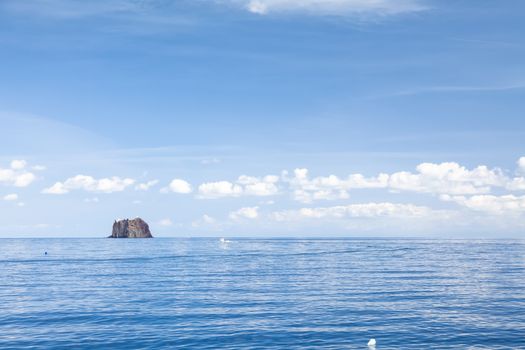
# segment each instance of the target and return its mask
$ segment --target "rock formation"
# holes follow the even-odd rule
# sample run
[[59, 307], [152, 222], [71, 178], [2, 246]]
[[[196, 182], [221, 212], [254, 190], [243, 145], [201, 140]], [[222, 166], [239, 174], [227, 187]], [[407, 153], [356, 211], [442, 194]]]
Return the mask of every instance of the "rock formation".
[[145, 221], [140, 218], [131, 219], [116, 220], [113, 225], [112, 234], [107, 238], [153, 238], [148, 225]]

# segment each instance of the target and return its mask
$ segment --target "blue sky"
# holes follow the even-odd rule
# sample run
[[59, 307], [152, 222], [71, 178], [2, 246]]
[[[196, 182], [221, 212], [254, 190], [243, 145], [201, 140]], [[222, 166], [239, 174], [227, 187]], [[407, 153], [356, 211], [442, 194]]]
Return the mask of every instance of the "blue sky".
[[191, 1], [133, 0], [80, 1], [68, 0], [5, 0], [0, 3], [0, 183], [1, 236], [102, 236], [109, 233], [114, 218], [140, 216], [147, 220], [156, 236], [319, 236], [522, 237], [525, 229], [525, 119], [523, 113], [525, 90], [524, 3], [520, 1], [344, 0], [195, 0]]

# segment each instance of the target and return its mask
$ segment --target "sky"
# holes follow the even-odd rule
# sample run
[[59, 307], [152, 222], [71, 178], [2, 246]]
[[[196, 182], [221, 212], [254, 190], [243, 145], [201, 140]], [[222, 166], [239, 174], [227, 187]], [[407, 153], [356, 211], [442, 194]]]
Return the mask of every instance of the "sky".
[[454, 238], [525, 238], [525, 42], [524, 1], [518, 0], [489, 1], [385, 0], [118, 0], [2, 0], [0, 4], [0, 237], [103, 237], [110, 234], [114, 219], [141, 217], [148, 222], [155, 237], [399, 237]]

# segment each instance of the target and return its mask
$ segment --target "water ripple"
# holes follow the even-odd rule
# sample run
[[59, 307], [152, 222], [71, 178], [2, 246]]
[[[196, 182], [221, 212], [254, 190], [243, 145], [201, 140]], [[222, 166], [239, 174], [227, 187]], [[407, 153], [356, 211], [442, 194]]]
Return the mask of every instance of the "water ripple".
[[0, 349], [89, 349], [100, 348], [123, 349], [367, 349], [368, 338], [377, 338], [377, 349], [525, 349], [525, 246], [524, 241], [371, 240], [232, 240], [226, 249], [215, 239], [108, 240], [104, 239], [1, 239], [0, 282]]

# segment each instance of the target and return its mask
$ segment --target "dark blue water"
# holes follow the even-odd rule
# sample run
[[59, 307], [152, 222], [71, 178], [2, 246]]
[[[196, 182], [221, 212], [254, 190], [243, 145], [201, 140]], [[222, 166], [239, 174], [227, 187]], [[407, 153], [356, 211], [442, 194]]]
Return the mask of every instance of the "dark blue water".
[[187, 239], [118, 240], [104, 239], [0, 239], [0, 349], [7, 349], [260, 349], [366, 349], [369, 338], [376, 338], [378, 349], [525, 349], [525, 241], [359, 240], [234, 240], [225, 244], [216, 239]]

